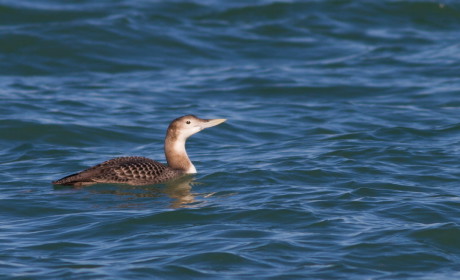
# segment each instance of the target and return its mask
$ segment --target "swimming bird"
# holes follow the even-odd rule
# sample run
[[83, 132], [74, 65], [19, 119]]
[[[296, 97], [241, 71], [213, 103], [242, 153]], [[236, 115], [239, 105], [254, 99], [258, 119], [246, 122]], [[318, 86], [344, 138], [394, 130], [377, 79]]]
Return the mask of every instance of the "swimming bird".
[[190, 160], [186, 151], [185, 146], [187, 138], [196, 133], [206, 128], [213, 127], [226, 121], [226, 119], [201, 119], [193, 115], [187, 115], [176, 119], [171, 122], [167, 130], [164, 145], [164, 149], [167, 165], [158, 162], [145, 157], [133, 156], [115, 158], [89, 168], [78, 173], [73, 174], [52, 182], [51, 184], [60, 185], [84, 186], [99, 183], [117, 183], [133, 185], [147, 185], [165, 182], [179, 177], [186, 174], [192, 174], [197, 172], [195, 167]]

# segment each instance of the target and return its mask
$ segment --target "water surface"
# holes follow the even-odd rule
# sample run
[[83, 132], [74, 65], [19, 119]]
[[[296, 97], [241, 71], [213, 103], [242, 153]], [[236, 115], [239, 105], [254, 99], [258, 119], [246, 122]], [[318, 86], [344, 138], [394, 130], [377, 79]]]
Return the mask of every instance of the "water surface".
[[[0, 176], [0, 274], [3, 279], [151, 279], [187, 278], [234, 279], [455, 279], [460, 277], [460, 195], [459, 182], [460, 130], [460, 44], [460, 5], [454, 1], [381, 1], [370, 3], [343, 0], [307, 1], [169, 1], [4, 1], [0, 1]], [[188, 152], [199, 173], [176, 184], [137, 187], [107, 184], [82, 188], [52, 187], [51, 181], [113, 157], [131, 155], [145, 156], [164, 162], [163, 138], [170, 120], [189, 113], [205, 118], [228, 118], [227, 122], [193, 136], [188, 142]]]

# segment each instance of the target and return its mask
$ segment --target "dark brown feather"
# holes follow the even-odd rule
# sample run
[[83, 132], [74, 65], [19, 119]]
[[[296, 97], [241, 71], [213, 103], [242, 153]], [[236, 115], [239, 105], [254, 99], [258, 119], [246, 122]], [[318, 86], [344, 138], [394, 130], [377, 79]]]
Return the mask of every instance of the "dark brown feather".
[[75, 185], [77, 186], [88, 185], [96, 183], [123, 183], [133, 185], [143, 185], [154, 184], [168, 181], [183, 174], [183, 172], [169, 167], [156, 161], [143, 157], [131, 156], [133, 157], [120, 157], [109, 160], [78, 173], [70, 175], [53, 182], [53, 184], [64, 185]]

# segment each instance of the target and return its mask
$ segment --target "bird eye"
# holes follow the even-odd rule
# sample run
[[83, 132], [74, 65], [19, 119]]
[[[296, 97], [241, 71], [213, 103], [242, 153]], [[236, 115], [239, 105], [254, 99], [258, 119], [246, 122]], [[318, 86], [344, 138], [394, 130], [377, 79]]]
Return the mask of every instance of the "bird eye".
[[191, 122], [190, 121], [186, 121], [186, 124], [190, 124]]

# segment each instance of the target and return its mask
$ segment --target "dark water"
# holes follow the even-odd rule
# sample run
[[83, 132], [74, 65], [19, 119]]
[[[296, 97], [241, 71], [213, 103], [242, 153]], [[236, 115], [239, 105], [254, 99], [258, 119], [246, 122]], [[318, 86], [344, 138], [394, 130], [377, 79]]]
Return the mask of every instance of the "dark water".
[[[0, 0], [0, 279], [301, 279], [456, 279], [460, 277], [460, 6], [457, 1], [362, 1], [340, 0], [310, 1], [75, 1], [31, 1]], [[53, 188], [50, 181], [116, 156], [141, 155], [164, 161], [162, 140], [169, 120], [190, 113], [206, 118], [228, 118], [227, 122], [190, 138], [187, 149], [199, 173], [177, 184], [141, 187], [100, 185], [83, 188]]]

